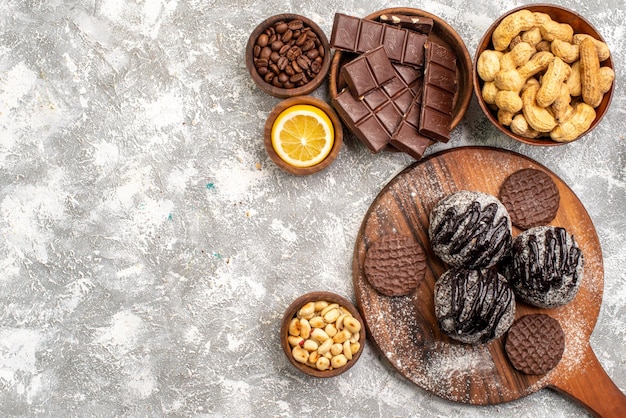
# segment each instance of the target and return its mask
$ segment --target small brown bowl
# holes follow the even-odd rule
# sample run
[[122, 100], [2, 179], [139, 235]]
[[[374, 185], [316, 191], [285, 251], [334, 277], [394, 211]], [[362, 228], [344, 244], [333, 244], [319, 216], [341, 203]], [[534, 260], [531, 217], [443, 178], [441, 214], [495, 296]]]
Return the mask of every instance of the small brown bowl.
[[[252, 78], [258, 87], [267, 94], [280, 98], [285, 98], [308, 94], [320, 86], [327, 76], [331, 61], [331, 57], [329, 45], [327, 37], [318, 25], [314, 22], [306, 17], [295, 14], [280, 14], [269, 17], [257, 26], [250, 36], [245, 51], [245, 58], [246, 66]], [[278, 87], [265, 81], [263, 77], [258, 73], [255, 64], [254, 50], [257, 39], [265, 30], [282, 21], [287, 23], [295, 20], [300, 20], [316, 34], [324, 51], [322, 66], [316, 76], [307, 83], [298, 87], [288, 88]]]
[[[485, 49], [493, 49], [492, 36], [495, 29], [506, 16], [523, 9], [547, 14], [556, 22], [569, 24], [574, 30], [574, 34], [588, 34], [599, 40], [604, 42], [603, 38], [590, 22], [577, 13], [560, 6], [549, 4], [535, 4], [516, 8], [509, 11], [493, 22], [478, 45], [473, 64], [473, 76], [474, 92], [481, 108], [487, 118], [499, 131], [516, 140], [526, 144], [542, 146], [553, 146], [565, 144], [574, 141], [564, 142], [553, 141], [549, 137], [535, 138], [528, 138], [515, 134], [507, 127], [500, 124], [497, 118], [497, 111], [490, 108], [482, 96], [483, 80], [478, 76], [477, 67], [478, 58]], [[600, 105], [595, 109], [596, 117], [587, 131], [577, 137], [576, 141], [594, 129], [604, 116], [611, 102], [614, 89], [614, 82], [612, 87], [604, 96]], [[612, 56], [600, 64], [614, 69]]]
[[[455, 102], [452, 114], [451, 130], [457, 126], [467, 111], [472, 95], [472, 62], [471, 57], [463, 40], [450, 25], [439, 17], [419, 9], [400, 7], [380, 10], [366, 16], [365, 19], [376, 20], [383, 14], [398, 14], [425, 17], [433, 19], [434, 23], [429, 39], [449, 48], [455, 53], [457, 60], [457, 81], [458, 89], [455, 98]], [[330, 70], [329, 83], [330, 96], [334, 98], [343, 88], [340, 76], [341, 67], [349, 60], [350, 55], [337, 50], [333, 56]]]
[[[293, 366], [300, 371], [311, 376], [323, 378], [334, 377], [350, 369], [359, 359], [363, 351], [366, 338], [365, 324], [360, 314], [353, 304], [345, 298], [334, 293], [323, 291], [316, 291], [299, 296], [286, 310], [283, 317], [280, 330], [281, 345], [285, 354]], [[292, 354], [292, 349], [288, 341], [289, 331], [289, 323], [297, 314], [300, 309], [308, 302], [325, 301], [332, 303], [336, 303], [345, 308], [359, 321], [361, 328], [359, 335], [359, 340], [360, 348], [345, 365], [340, 367], [321, 371], [315, 368], [306, 365], [295, 360]]]
[[[272, 161], [282, 169], [292, 174], [300, 176], [309, 175], [320, 171], [326, 168], [337, 158], [343, 142], [343, 130], [341, 122], [339, 118], [331, 106], [324, 101], [311, 96], [298, 96], [283, 100], [276, 105], [269, 115], [266, 121], [264, 131], [264, 142], [266, 150]], [[276, 152], [272, 144], [271, 133], [273, 124], [280, 113], [284, 110], [290, 107], [299, 104], [309, 104], [317, 107], [327, 114], [333, 124], [334, 132], [334, 141], [333, 146], [328, 156], [321, 163], [308, 167], [295, 167], [285, 162]]]

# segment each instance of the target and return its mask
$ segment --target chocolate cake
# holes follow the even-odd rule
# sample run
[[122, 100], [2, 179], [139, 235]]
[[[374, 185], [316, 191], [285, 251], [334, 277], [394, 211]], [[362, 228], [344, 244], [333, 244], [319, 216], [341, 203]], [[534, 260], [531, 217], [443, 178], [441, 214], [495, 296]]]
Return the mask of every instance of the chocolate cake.
[[505, 352], [514, 368], [526, 374], [536, 375], [546, 373], [555, 367], [563, 356], [565, 341], [564, 333], [558, 321], [550, 316], [543, 314], [526, 315], [515, 321], [508, 332], [505, 344]]
[[494, 196], [480, 192], [463, 190], [447, 196], [440, 200], [430, 212], [429, 235], [433, 251], [445, 262], [454, 267], [478, 268], [494, 266], [509, 251], [512, 239], [510, 217], [504, 205]]
[[513, 225], [524, 230], [537, 226], [546, 225], [554, 219], [559, 208], [560, 198], [559, 190], [554, 181], [547, 173], [537, 169], [527, 168], [518, 171], [510, 175], [503, 183], [500, 188], [499, 197], [509, 212]]
[[380, 293], [387, 296], [399, 296], [408, 295], [416, 289], [423, 279], [427, 267], [425, 254], [421, 246], [413, 238], [394, 234], [385, 236], [371, 245], [367, 251], [364, 264], [365, 275], [371, 285]]
[[449, 269], [435, 282], [434, 296], [435, 313], [439, 327], [445, 334], [452, 338], [468, 344], [486, 343], [504, 334], [509, 328], [513, 322], [516, 308], [514, 295], [505, 278], [493, 269], [461, 269]]
[[517, 236], [513, 242], [510, 256], [503, 264], [503, 271], [515, 293], [519, 298], [528, 303], [540, 307], [549, 308], [561, 306], [571, 301], [576, 295], [583, 279], [584, 265], [584, 257], [573, 236], [562, 227], [546, 226], [540, 226], [529, 229]]

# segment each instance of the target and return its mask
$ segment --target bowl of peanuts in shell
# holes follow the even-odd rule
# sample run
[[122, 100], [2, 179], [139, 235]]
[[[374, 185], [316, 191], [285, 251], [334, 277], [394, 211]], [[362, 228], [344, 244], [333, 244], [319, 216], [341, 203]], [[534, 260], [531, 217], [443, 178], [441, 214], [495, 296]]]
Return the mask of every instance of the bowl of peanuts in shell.
[[353, 304], [345, 298], [332, 292], [316, 291], [299, 296], [286, 310], [283, 317], [280, 330], [281, 346], [290, 363], [298, 370], [308, 375], [323, 378], [334, 377], [350, 369], [359, 359], [364, 347], [366, 336], [365, 327], [361, 316]]
[[609, 106], [613, 95], [615, 74], [610, 50], [599, 32], [584, 18], [577, 13], [559, 6], [547, 4], [538, 4], [520, 7], [507, 12], [491, 25], [480, 42], [475, 54], [473, 76], [474, 92], [484, 113], [497, 129], [514, 139], [530, 145], [549, 146], [564, 144], [578, 139], [592, 130], [601, 121]]

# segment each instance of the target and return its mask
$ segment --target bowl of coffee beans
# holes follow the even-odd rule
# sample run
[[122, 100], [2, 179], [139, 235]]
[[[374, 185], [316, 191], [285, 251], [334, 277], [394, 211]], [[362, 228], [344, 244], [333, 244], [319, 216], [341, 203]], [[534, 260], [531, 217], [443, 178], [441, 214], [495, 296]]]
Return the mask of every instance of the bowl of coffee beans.
[[269, 17], [257, 26], [250, 36], [246, 48], [245, 56], [246, 66], [255, 83], [262, 91], [275, 97], [284, 98], [308, 94], [317, 88], [324, 80], [329, 71], [331, 58], [329, 45], [327, 37], [317, 24], [306, 17], [295, 14], [280, 14]]

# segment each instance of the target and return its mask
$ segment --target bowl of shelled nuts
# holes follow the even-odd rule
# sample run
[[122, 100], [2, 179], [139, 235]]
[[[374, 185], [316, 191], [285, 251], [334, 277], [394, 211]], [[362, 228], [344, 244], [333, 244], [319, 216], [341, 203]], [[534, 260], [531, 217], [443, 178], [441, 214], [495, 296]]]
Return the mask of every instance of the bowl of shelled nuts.
[[316, 23], [306, 17], [295, 14], [279, 14], [267, 18], [256, 27], [249, 37], [245, 52], [245, 58], [246, 66], [253, 80], [262, 91], [275, 97], [284, 98], [308, 94], [315, 90], [324, 81], [329, 70], [331, 59], [329, 45], [326, 35]]
[[480, 106], [486, 116], [496, 128], [510, 137], [526, 144], [548, 146], [563, 144], [576, 140], [591, 131], [602, 119], [611, 103], [614, 87], [613, 61], [607, 44], [591, 23], [575, 12], [556, 5], [538, 4], [513, 9], [502, 16], [491, 25], [478, 45], [474, 59], [473, 86]]
[[350, 369], [358, 360], [362, 352], [366, 336], [364, 324], [359, 312], [349, 300], [332, 292], [316, 291], [299, 296], [286, 310], [282, 322], [280, 332], [282, 349], [292, 365], [300, 371], [310, 376], [326, 378], [336, 376]]

